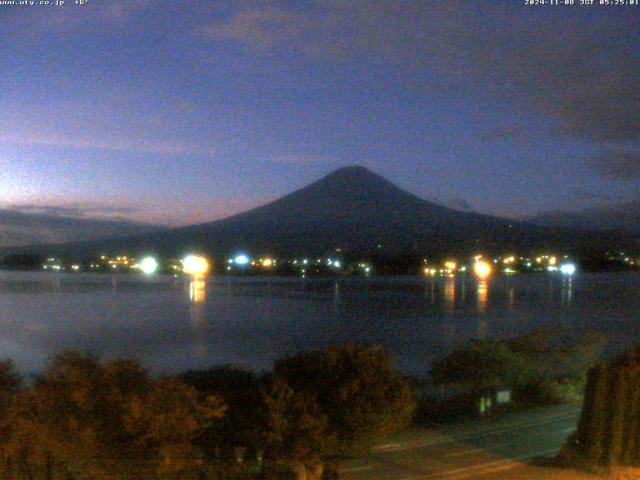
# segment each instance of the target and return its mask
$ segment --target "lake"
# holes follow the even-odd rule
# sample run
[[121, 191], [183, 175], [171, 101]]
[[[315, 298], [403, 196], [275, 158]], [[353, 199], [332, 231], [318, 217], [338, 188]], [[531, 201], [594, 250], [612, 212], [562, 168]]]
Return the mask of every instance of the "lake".
[[457, 343], [470, 338], [519, 335], [537, 327], [561, 326], [576, 334], [591, 330], [607, 334], [610, 351], [618, 351], [640, 339], [640, 273], [578, 274], [568, 279], [555, 274], [497, 276], [485, 282], [472, 277], [442, 278], [399, 277], [339, 278], [212, 277], [200, 282], [181, 277], [143, 277], [127, 275], [0, 272], [0, 357], [12, 357], [24, 374], [40, 371], [54, 352], [69, 348], [90, 351], [100, 355], [136, 357], [156, 372], [173, 372], [230, 363], [257, 370], [269, 369], [276, 358], [297, 352], [350, 341], [382, 345], [395, 355], [397, 366], [407, 373], [425, 375], [433, 358], [450, 350]]

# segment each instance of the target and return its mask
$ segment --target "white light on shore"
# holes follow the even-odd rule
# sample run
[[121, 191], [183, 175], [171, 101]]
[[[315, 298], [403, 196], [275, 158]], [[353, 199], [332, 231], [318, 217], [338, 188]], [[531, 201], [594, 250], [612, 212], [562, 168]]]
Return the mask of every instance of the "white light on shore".
[[576, 266], [574, 264], [570, 263], [565, 263], [560, 266], [560, 272], [565, 275], [571, 275], [575, 274], [576, 270]]
[[141, 260], [139, 267], [143, 273], [149, 275], [153, 274], [157, 271], [158, 263], [155, 258], [151, 257], [146, 257]]
[[234, 259], [234, 262], [239, 265], [244, 265], [248, 264], [250, 260], [248, 256], [244, 254], [239, 254], [241, 255], [237, 255]]

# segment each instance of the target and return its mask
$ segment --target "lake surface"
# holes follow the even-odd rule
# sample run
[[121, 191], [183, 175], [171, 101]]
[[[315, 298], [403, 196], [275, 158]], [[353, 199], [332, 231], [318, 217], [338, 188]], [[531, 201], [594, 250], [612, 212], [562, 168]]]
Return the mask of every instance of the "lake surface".
[[132, 275], [64, 274], [0, 272], [0, 357], [12, 357], [25, 374], [40, 371], [53, 353], [68, 348], [86, 350], [102, 355], [135, 357], [158, 372], [172, 372], [232, 363], [256, 370], [270, 369], [274, 360], [287, 354], [351, 341], [381, 345], [395, 355], [398, 367], [408, 373], [425, 375], [433, 358], [450, 350], [455, 344], [466, 339], [517, 335], [538, 327], [561, 326], [576, 334], [590, 330], [606, 333], [611, 351], [618, 351], [640, 340], [640, 273], [578, 274], [572, 279], [550, 274], [497, 276], [485, 282], [470, 277], [446, 278], [391, 277], [317, 279], [212, 277], [204, 281], [191, 281], [187, 278], [159, 277], [146, 278]]

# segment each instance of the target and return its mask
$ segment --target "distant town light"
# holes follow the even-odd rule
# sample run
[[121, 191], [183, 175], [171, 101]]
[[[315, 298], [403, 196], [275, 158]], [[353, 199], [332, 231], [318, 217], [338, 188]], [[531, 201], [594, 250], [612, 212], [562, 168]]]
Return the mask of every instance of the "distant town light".
[[158, 267], [158, 263], [154, 257], [149, 256], [142, 259], [139, 265], [140, 269], [144, 274], [151, 275], [156, 272]]
[[243, 254], [239, 254], [234, 258], [234, 262], [239, 265], [247, 265], [250, 261], [249, 257], [247, 255]]
[[262, 266], [267, 268], [272, 266], [274, 262], [271, 258], [266, 258], [262, 260]]
[[183, 268], [184, 273], [191, 275], [203, 275], [207, 273], [209, 269], [209, 263], [205, 257], [193, 255], [188, 255], [182, 260]]
[[474, 265], [474, 272], [478, 278], [482, 279], [486, 279], [490, 276], [492, 272], [492, 268], [491, 264], [485, 261], [481, 260], [477, 260]]
[[560, 266], [560, 272], [564, 275], [570, 275], [568, 276], [575, 274], [576, 270], [576, 268], [575, 264], [571, 263], [565, 263]]
[[452, 271], [456, 269], [457, 267], [457, 263], [454, 261], [446, 261], [444, 264], [445, 268], [448, 270]]

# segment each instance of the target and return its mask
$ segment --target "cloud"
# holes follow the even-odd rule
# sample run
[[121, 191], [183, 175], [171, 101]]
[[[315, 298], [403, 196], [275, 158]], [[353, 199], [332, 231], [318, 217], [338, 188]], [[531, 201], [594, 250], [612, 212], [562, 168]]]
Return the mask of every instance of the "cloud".
[[8, 210], [20, 213], [36, 214], [59, 217], [67, 217], [87, 219], [87, 218], [96, 219], [121, 219], [138, 212], [138, 209], [130, 207], [99, 206], [95, 205], [83, 205], [79, 204], [61, 205], [23, 204], [10, 204], [5, 207]]
[[596, 192], [582, 188], [573, 188], [573, 195], [577, 197], [582, 200], [590, 202], [609, 202], [616, 201], [620, 202], [623, 201], [623, 197], [609, 194], [605, 194]]
[[16, 129], [11, 130], [7, 129], [4, 133], [0, 129], [0, 142], [14, 145], [82, 148], [99, 149], [121, 151], [132, 151], [170, 155], [200, 155], [210, 157], [214, 157], [218, 154], [218, 150], [212, 147], [193, 145], [168, 140], [162, 141], [140, 138], [128, 138], [124, 133], [122, 136], [109, 139], [96, 140], [95, 138], [85, 138], [76, 135], [70, 136], [53, 132], [30, 132], [28, 136], [15, 133]]
[[247, 9], [239, 12], [225, 21], [213, 23], [200, 28], [200, 33], [212, 40], [232, 40], [246, 44], [252, 48], [263, 51], [275, 47], [279, 47], [286, 42], [290, 44], [301, 39], [305, 33], [311, 33], [315, 28], [307, 16], [288, 11], [271, 6], [266, 6], [262, 8]]
[[202, 27], [199, 33], [212, 40], [234, 41], [263, 54], [280, 55], [283, 61], [323, 61], [396, 66], [399, 74], [408, 72], [421, 74], [424, 89], [462, 95], [475, 95], [515, 109], [549, 118], [557, 124], [556, 136], [595, 142], [616, 142], [640, 138], [640, 96], [636, 93], [640, 79], [640, 51], [637, 47], [638, 24], [624, 12], [597, 16], [585, 9], [568, 11], [561, 15], [549, 14], [547, 10], [524, 10], [507, 2], [480, 2], [465, 0], [442, 2], [391, 2], [380, 0], [353, 2], [335, 0], [302, 9], [268, 6], [254, 6], [239, 10], [235, 14]]
[[627, 150], [613, 149], [609, 148], [604, 150], [589, 158], [589, 162], [596, 172], [607, 178], [617, 180], [636, 180], [640, 179], [640, 150], [635, 150], [627, 149]]

